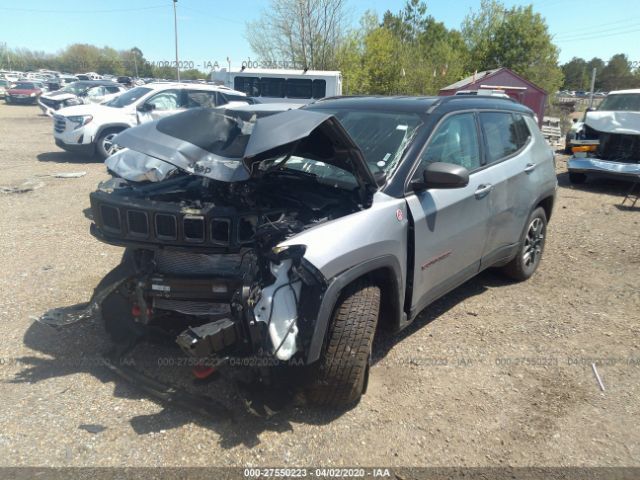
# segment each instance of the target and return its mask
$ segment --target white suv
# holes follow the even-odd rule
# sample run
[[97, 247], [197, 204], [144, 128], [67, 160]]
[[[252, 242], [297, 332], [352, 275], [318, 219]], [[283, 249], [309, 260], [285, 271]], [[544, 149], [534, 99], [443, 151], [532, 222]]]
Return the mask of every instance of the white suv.
[[146, 122], [156, 120], [191, 108], [202, 107], [214, 107], [232, 102], [249, 102], [246, 94], [221, 86], [189, 84], [185, 83], [154, 83], [134, 88], [105, 103], [73, 106], [58, 110], [54, 116], [54, 136], [56, 144], [64, 150], [92, 155], [97, 153], [101, 158], [106, 158], [112, 149], [114, 137], [123, 130]]

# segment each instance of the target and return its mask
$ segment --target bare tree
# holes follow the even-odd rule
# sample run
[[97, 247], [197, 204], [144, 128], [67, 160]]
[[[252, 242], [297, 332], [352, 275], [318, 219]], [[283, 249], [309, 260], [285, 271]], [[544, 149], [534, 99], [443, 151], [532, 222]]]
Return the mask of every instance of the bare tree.
[[269, 7], [262, 14], [260, 19], [247, 24], [246, 35], [252, 49], [262, 61], [281, 65], [281, 62], [288, 62], [299, 68], [324, 70], [336, 68], [336, 52], [344, 32], [344, 8], [345, 0], [271, 0]]

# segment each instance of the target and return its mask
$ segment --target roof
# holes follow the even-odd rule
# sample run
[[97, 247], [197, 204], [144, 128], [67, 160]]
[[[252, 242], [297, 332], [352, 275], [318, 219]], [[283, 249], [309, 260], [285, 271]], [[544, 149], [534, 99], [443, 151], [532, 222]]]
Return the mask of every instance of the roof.
[[319, 76], [323, 75], [328, 76], [337, 76], [341, 75], [341, 71], [331, 71], [309, 70], [305, 71], [302, 69], [274, 69], [252, 68], [245, 68], [243, 69], [235, 67], [230, 70], [222, 69], [215, 71], [216, 74], [225, 73], [244, 73], [274, 75], [279, 75], [283, 76], [290, 75], [298, 75]]
[[505, 67], [499, 67], [499, 68], [478, 72], [459, 81], [440, 89], [442, 91], [457, 90], [467, 86], [467, 85], [478, 84], [487, 80], [502, 71], [506, 71], [509, 74], [519, 79], [539, 91], [546, 93], [542, 88], [523, 77], [519, 75], [515, 72]]
[[199, 90], [220, 91], [236, 95], [245, 96], [247, 95], [243, 92], [237, 91], [224, 86], [197, 83], [169, 82], [152, 82], [139, 86], [142, 87], [154, 90], [163, 90], [173, 88], [188, 88], [192, 89], [196, 88]]
[[303, 108], [318, 109], [342, 109], [387, 111], [417, 113], [424, 113], [436, 109], [440, 111], [449, 111], [479, 108], [509, 110], [522, 113], [533, 114], [529, 108], [511, 99], [492, 96], [480, 96], [463, 95], [459, 96], [443, 96], [421, 97], [396, 96], [392, 97], [386, 96], [355, 96], [333, 97], [316, 101]]
[[607, 94], [609, 95], [616, 94], [636, 94], [640, 93], [640, 89], [627, 89], [625, 90], [611, 91]]
[[337, 107], [344, 108], [366, 110], [383, 110], [396, 111], [419, 112], [424, 112], [433, 104], [437, 101], [439, 97], [380, 96], [344, 96], [340, 97], [331, 97], [319, 100], [308, 105], [308, 108], [317, 109], [329, 109]]
[[497, 68], [495, 69], [478, 72], [475, 74], [465, 78], [448, 86], [442, 88], [441, 90], [456, 90], [465, 86], [469, 84], [474, 83], [486, 76], [495, 73], [501, 69]]

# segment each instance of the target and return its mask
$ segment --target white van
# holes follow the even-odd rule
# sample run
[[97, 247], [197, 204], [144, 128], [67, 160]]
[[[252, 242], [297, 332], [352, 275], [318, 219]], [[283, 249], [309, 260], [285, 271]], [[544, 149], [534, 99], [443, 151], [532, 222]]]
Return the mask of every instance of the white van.
[[279, 69], [243, 68], [227, 70], [223, 68], [212, 72], [211, 81], [245, 93], [249, 96], [268, 102], [275, 101], [281, 102], [285, 99], [291, 99], [301, 103], [308, 103], [316, 99], [342, 95], [342, 77], [340, 71], [289, 70]]

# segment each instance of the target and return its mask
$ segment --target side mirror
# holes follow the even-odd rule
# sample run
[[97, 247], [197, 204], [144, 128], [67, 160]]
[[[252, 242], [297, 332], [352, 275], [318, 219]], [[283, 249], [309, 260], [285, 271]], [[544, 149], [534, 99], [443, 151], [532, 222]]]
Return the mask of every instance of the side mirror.
[[155, 105], [147, 103], [142, 103], [144, 104], [138, 105], [137, 110], [140, 112], [149, 112], [155, 109]]
[[412, 188], [417, 192], [432, 188], [446, 189], [455, 188], [461, 188], [467, 186], [469, 182], [469, 171], [464, 167], [449, 163], [435, 162], [428, 165], [422, 172], [422, 178], [412, 181]]

